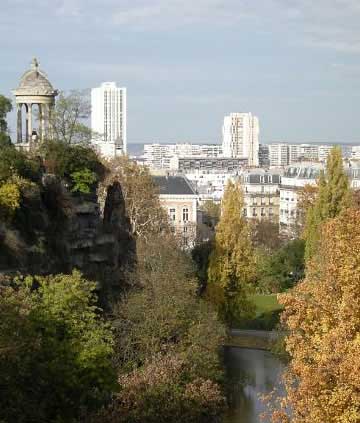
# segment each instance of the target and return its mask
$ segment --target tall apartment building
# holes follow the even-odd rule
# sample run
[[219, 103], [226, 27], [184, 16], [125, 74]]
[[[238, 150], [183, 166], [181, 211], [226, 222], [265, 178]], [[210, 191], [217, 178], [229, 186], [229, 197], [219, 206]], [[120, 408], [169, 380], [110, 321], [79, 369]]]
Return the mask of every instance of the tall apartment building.
[[247, 158], [250, 166], [258, 166], [259, 162], [259, 122], [258, 118], [250, 113], [232, 113], [229, 115], [224, 117], [224, 121], [222, 131], [223, 139], [222, 143], [224, 156], [229, 157], [238, 157]]
[[103, 82], [100, 87], [91, 89], [91, 104], [92, 108], [91, 117], [91, 128], [96, 134], [93, 140], [93, 143], [100, 154], [106, 157], [114, 157], [118, 155], [126, 153], [127, 149], [127, 115], [126, 92], [126, 88], [117, 87], [115, 82]]

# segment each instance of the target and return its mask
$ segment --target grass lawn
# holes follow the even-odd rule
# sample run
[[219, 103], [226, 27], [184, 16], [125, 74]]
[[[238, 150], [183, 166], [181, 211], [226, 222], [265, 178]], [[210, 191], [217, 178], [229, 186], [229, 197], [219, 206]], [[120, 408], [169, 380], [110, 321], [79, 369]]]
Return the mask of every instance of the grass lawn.
[[256, 306], [256, 313], [258, 316], [264, 313], [269, 312], [270, 312], [282, 309], [282, 306], [278, 303], [276, 294], [265, 295], [261, 294], [257, 294], [250, 296], [250, 300], [254, 302]]

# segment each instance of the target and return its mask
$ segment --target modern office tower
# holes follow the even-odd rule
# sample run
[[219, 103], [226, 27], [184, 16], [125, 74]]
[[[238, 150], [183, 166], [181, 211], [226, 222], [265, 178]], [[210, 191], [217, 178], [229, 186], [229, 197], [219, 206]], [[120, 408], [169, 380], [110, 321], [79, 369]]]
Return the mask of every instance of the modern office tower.
[[260, 144], [259, 147], [259, 166], [262, 167], [269, 167], [270, 165], [269, 150], [269, 146], [264, 144]]
[[250, 113], [232, 113], [229, 115], [224, 117], [224, 122], [222, 131], [223, 133], [223, 151], [225, 157], [238, 157], [247, 158], [250, 166], [258, 166], [259, 134], [259, 119]]
[[288, 144], [280, 143], [275, 143], [273, 144], [269, 144], [269, 152], [270, 166], [280, 167], [283, 166], [287, 166], [289, 163], [289, 146]]
[[101, 154], [106, 157], [114, 157], [126, 153], [127, 147], [127, 138], [126, 129], [127, 117], [126, 94], [126, 88], [121, 88], [117, 87], [115, 82], [105, 82], [99, 87], [91, 89], [91, 103], [92, 107], [91, 120], [91, 127], [94, 132], [93, 143]]

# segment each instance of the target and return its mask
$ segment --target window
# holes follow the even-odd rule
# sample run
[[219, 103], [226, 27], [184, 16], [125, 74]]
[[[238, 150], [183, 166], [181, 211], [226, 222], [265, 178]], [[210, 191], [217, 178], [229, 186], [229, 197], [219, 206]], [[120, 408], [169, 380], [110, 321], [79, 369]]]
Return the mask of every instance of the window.
[[176, 209], [174, 208], [170, 208], [169, 211], [170, 221], [175, 221], [176, 219]]
[[183, 221], [186, 222], [189, 220], [189, 212], [188, 208], [183, 208]]
[[[270, 206], [269, 210], [269, 214], [270, 216], [273, 215], [273, 210]], [[282, 211], [283, 211], [283, 210], [282, 209]]]
[[254, 217], [257, 216], [256, 212], [256, 208], [253, 208], [253, 213], [252, 214]]
[[243, 210], [243, 216], [246, 217], [247, 217], [247, 210], [245, 207]]
[[265, 216], [265, 213], [264, 208], [261, 208], [261, 216]]
[[186, 233], [188, 232], [188, 227], [186, 226], [183, 227], [183, 232]]

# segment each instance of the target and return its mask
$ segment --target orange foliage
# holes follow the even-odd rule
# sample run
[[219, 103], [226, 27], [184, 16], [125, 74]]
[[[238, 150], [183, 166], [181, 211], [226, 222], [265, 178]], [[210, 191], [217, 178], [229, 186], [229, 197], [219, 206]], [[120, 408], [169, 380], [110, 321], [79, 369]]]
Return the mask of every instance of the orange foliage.
[[316, 257], [309, 265], [305, 281], [301, 283], [289, 293], [280, 295], [280, 301], [285, 307], [282, 319], [290, 332], [286, 341], [287, 350], [292, 357], [285, 380], [287, 396], [284, 406], [292, 410], [291, 420], [280, 411], [273, 415], [273, 421], [290, 421], [294, 423], [354, 423], [360, 421], [360, 246], [360, 210], [348, 209], [338, 217], [327, 221], [322, 227], [320, 248]]

